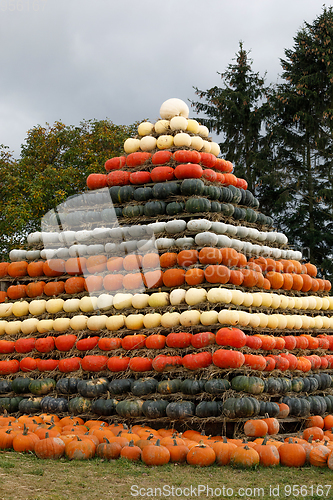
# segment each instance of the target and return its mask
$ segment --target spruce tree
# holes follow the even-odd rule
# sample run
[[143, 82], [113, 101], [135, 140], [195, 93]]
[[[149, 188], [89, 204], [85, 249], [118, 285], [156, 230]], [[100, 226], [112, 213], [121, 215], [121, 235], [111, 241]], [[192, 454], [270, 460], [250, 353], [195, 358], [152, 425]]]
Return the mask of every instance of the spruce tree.
[[222, 135], [222, 140], [219, 144], [222, 156], [233, 163], [238, 177], [243, 177], [247, 180], [249, 189], [254, 193], [266, 171], [266, 160], [267, 154], [264, 129], [265, 122], [270, 111], [266, 98], [270, 88], [265, 86], [265, 78], [252, 71], [252, 61], [249, 57], [249, 53], [244, 48], [241, 41], [234, 63], [228, 65], [225, 73], [219, 73], [223, 82], [223, 87], [216, 86], [204, 91], [194, 88], [201, 101], [197, 102], [192, 101], [192, 105], [198, 114], [202, 112], [209, 118], [199, 117], [200, 122], [208, 127], [210, 131]]
[[332, 159], [333, 143], [332, 138], [333, 122], [333, 12], [331, 8], [324, 8], [322, 14], [311, 24], [305, 22], [294, 38], [294, 48], [285, 50], [285, 58], [281, 59], [283, 83], [277, 86], [274, 97], [270, 100], [274, 117], [270, 129], [275, 144], [275, 152], [274, 170], [280, 179], [280, 186], [275, 192], [275, 206], [272, 207], [280, 228], [285, 230], [292, 241], [304, 248], [303, 254], [319, 267], [322, 275], [332, 276], [333, 272], [332, 258], [333, 234], [333, 224]]

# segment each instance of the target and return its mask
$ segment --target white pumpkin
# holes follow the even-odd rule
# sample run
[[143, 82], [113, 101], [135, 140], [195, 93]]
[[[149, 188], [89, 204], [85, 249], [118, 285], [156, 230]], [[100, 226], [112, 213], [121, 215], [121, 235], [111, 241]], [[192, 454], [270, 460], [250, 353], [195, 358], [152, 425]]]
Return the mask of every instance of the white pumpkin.
[[40, 320], [37, 325], [37, 329], [39, 333], [46, 333], [53, 330], [53, 319], [43, 319], [45, 320]]
[[125, 327], [131, 330], [139, 330], [143, 328], [144, 326], [144, 321], [143, 323], [144, 315], [142, 314], [131, 314], [126, 317], [125, 318]]
[[166, 328], [172, 328], [179, 325], [180, 323], [180, 313], [176, 312], [165, 312], [161, 317], [161, 326], [165, 327]]
[[232, 295], [230, 290], [221, 288], [210, 288], [207, 294], [207, 300], [211, 303], [223, 303], [227, 304], [231, 302], [232, 298]]
[[260, 293], [251, 293], [253, 299], [252, 306], [255, 307], [260, 307], [262, 305], [263, 299], [263, 298]]
[[53, 328], [55, 331], [62, 332], [67, 331], [70, 327], [70, 318], [66, 317], [60, 317], [53, 320]]
[[169, 303], [169, 294], [166, 292], [156, 292], [152, 294], [151, 294], [148, 301], [149, 306], [154, 308], [161, 307], [165, 307], [170, 304]]
[[0, 303], [0, 317], [7, 317], [11, 316], [12, 312], [13, 303], [9, 302], [7, 303]]
[[140, 140], [138, 139], [133, 138], [129, 138], [125, 140], [124, 145], [124, 149], [125, 153], [129, 154], [135, 152], [139, 150], [140, 146]]
[[184, 132], [180, 132], [175, 135], [173, 139], [173, 143], [175, 147], [183, 148], [184, 147], [190, 147], [191, 145], [191, 136], [188, 134]]
[[149, 313], [145, 315], [144, 314], [143, 321], [144, 327], [149, 329], [154, 328], [160, 327], [162, 315], [158, 313]]
[[182, 116], [188, 118], [189, 114], [189, 110], [188, 106], [185, 102], [178, 98], [170, 98], [162, 103], [160, 110], [160, 115], [162, 119], [171, 120], [175, 116]]
[[215, 233], [207, 232], [200, 232], [202, 233], [198, 233], [195, 237], [195, 242], [198, 246], [203, 247], [205, 246], [214, 247], [216, 246], [218, 241], [218, 237]]
[[231, 303], [232, 303], [239, 306], [239, 305], [243, 304], [245, 294], [240, 290], [231, 290], [232, 298]]
[[68, 299], [64, 301], [63, 305], [63, 309], [65, 312], [72, 313], [79, 311], [80, 307], [80, 299], [74, 298], [70, 299]]
[[97, 308], [100, 309], [107, 309], [111, 307], [113, 303], [113, 296], [108, 294], [102, 294], [98, 296], [97, 301]]
[[201, 317], [200, 311], [196, 310], [187, 310], [189, 311], [185, 311], [180, 314], [180, 324], [183, 326], [187, 327], [200, 324], [200, 315]]
[[186, 228], [186, 221], [185, 221], [181, 219], [175, 219], [177, 220], [172, 220], [167, 222], [165, 226], [165, 228], [166, 232], [172, 234], [179, 233], [185, 230]]
[[0, 336], [5, 335], [6, 333], [6, 326], [8, 322], [5, 320], [0, 320]]
[[258, 328], [260, 324], [260, 318], [258, 314], [254, 313], [250, 314], [249, 326], [251, 326], [253, 328]]
[[205, 326], [207, 326], [215, 324], [218, 322], [218, 312], [214, 310], [210, 310], [212, 311], [205, 311], [201, 313], [200, 318], [200, 323]]
[[206, 301], [207, 299], [207, 293], [205, 289], [201, 288], [191, 288], [186, 291], [185, 298], [185, 302], [190, 306], [198, 304]]
[[154, 128], [154, 124], [147, 121], [143, 121], [145, 122], [141, 122], [138, 127], [138, 134], [141, 136], [145, 136], [151, 134]]
[[133, 305], [132, 304], [133, 295], [129, 293], [118, 293], [114, 295], [113, 304], [114, 308], [119, 310], [129, 308]]
[[48, 313], [55, 314], [60, 312], [64, 310], [63, 309], [64, 300], [60, 298], [55, 298], [53, 299], [49, 299], [46, 303], [46, 310]]
[[106, 321], [108, 317], [109, 316], [103, 315], [93, 315], [88, 318], [87, 324], [87, 328], [92, 331], [97, 331], [102, 330], [106, 328]]
[[155, 123], [154, 127], [155, 131], [158, 135], [162, 135], [167, 133], [170, 129], [170, 121], [168, 120], [159, 120]]
[[210, 144], [211, 146], [210, 153], [214, 155], [214, 156], [218, 156], [220, 153], [220, 148], [219, 144], [215, 142], [211, 142]]
[[30, 318], [23, 320], [21, 324], [21, 332], [25, 335], [31, 335], [36, 332], [37, 332], [37, 326], [39, 322], [40, 321], [36, 318]]
[[196, 135], [192, 136], [191, 137], [191, 148], [196, 149], [194, 150], [201, 151], [203, 148], [203, 140], [200, 136]]
[[175, 289], [171, 291], [169, 296], [170, 304], [173, 305], [178, 305], [185, 302], [185, 300], [186, 290], [182, 289]]
[[169, 135], [160, 135], [157, 140], [156, 147], [157, 145], [157, 148], [162, 150], [171, 148], [173, 145], [173, 136]]
[[136, 309], [142, 309], [148, 307], [149, 303], [149, 295], [147, 294], [141, 294], [137, 293], [136, 295], [135, 293], [132, 299], [132, 306]]
[[5, 326], [5, 334], [8, 335], [16, 335], [20, 333], [21, 331], [21, 321], [17, 320], [8, 322], [7, 323]]
[[273, 315], [268, 315], [268, 319], [267, 326], [269, 328], [274, 329], [278, 328], [279, 323], [278, 318], [276, 314], [271, 314]]
[[14, 302], [13, 306], [12, 307], [12, 314], [17, 317], [20, 317], [25, 316], [29, 314], [29, 303], [26, 301], [20, 301], [18, 302]]
[[245, 294], [243, 291], [243, 300], [242, 305], [245, 307], [251, 307], [253, 304], [253, 294], [251, 293], [246, 292]]
[[203, 142], [203, 149], [202, 147], [203, 152], [208, 153], [212, 152], [211, 151], [211, 142], [208, 141], [204, 139]]
[[140, 140], [140, 149], [143, 151], [151, 151], [155, 149], [157, 144], [157, 140], [155, 137], [149, 136], [147, 135]]
[[239, 322], [239, 312], [234, 310], [230, 310], [224, 309], [225, 310], [221, 310], [218, 314], [218, 320], [221, 325], [225, 325], [236, 326]]
[[201, 137], [206, 138], [208, 137], [209, 133], [209, 131], [207, 127], [203, 125], [199, 125], [199, 129], [198, 133]]
[[188, 119], [187, 122], [187, 131], [191, 132], [193, 134], [198, 134], [199, 130], [199, 124], [196, 120], [192, 119]]
[[268, 315], [267, 315], [264, 313], [258, 313], [257, 316], [259, 316], [260, 322], [259, 326], [262, 328], [266, 328], [268, 323]]
[[80, 299], [80, 310], [83, 312], [91, 312], [97, 309], [97, 297], [93, 297], [85, 296]]
[[[187, 129], [188, 125], [188, 120], [183, 116], [174, 116], [174, 117], [170, 119], [170, 129], [173, 131], [181, 130], [184, 131]], [[187, 133], [188, 137], [190, 137]]]
[[106, 321], [106, 328], [111, 331], [116, 331], [124, 327], [125, 323], [125, 316], [123, 315], [112, 315], [114, 316], [109, 316]]
[[46, 300], [42, 299], [35, 299], [37, 300], [32, 300], [29, 304], [29, 313], [35, 316], [38, 316], [43, 314], [46, 310]]
[[[215, 224], [210, 221], [206, 219], [191, 219], [187, 224], [187, 229], [196, 233], [208, 231], [211, 228], [215, 231], [212, 226]], [[226, 224], [220, 223], [224, 225]]]
[[78, 331], [85, 330], [87, 326], [88, 317], [82, 314], [80, 314], [73, 316], [70, 320], [70, 328], [71, 328], [76, 331]]

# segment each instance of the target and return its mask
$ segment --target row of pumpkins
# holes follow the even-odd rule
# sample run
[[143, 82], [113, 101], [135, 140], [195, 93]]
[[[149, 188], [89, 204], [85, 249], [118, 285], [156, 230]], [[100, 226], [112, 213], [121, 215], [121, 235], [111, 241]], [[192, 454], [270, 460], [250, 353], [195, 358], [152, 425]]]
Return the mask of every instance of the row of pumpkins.
[[[273, 220], [260, 212], [258, 200], [248, 191], [246, 181], [234, 176], [232, 163], [219, 158], [219, 146], [210, 140], [206, 129], [189, 118], [186, 104], [176, 99], [164, 102], [160, 111], [161, 119], [154, 124], [144, 122], [138, 126], [138, 136], [124, 142], [124, 155], [106, 160], [106, 173], [91, 174], [87, 180], [88, 192], [70, 198], [41, 220], [41, 231], [28, 234], [26, 247], [12, 250], [9, 262], [0, 262], [0, 374], [7, 377], [0, 380], [0, 407], [9, 412], [32, 413], [45, 412], [103, 416], [111, 419], [163, 420], [175, 421], [187, 419], [229, 420], [266, 415], [299, 418], [330, 413], [333, 409], [331, 390], [333, 308], [329, 280], [317, 278], [317, 268], [312, 264], [303, 262], [302, 253], [289, 247], [285, 234], [273, 230]], [[76, 385], [75, 389], [62, 392], [61, 383]], [[82, 386], [93, 385], [97, 392], [86, 394]], [[111, 388], [116, 383], [123, 384], [114, 398]], [[139, 384], [150, 388], [136, 394]], [[15, 386], [21, 382], [26, 389], [16, 391]], [[164, 383], [168, 388], [164, 393], [157, 390]]]
[[333, 422], [333, 415], [327, 415], [324, 419], [317, 414], [306, 421], [304, 430], [301, 435], [283, 439], [279, 435], [279, 421], [275, 418], [269, 417], [253, 420], [247, 420], [244, 425], [244, 433], [250, 440], [224, 437], [220, 435], [210, 436], [188, 428], [183, 434], [174, 429], [162, 427], [155, 429], [147, 425], [135, 425], [129, 429], [126, 424], [111, 424], [93, 419], [84, 420], [79, 417], [66, 417], [60, 418], [47, 412], [37, 416], [23, 415], [17, 418], [5, 416], [0, 417], [0, 449], [34, 453], [40, 459], [58, 459], [64, 456], [71, 460], [85, 460], [97, 457], [108, 460], [112, 460], [120, 458], [132, 461], [141, 461], [148, 466], [160, 466], [169, 463], [183, 463], [195, 466], [205, 467], [215, 464], [219, 466], [230, 465], [237, 468], [272, 467], [280, 465], [290, 467], [301, 467], [305, 465], [333, 469], [333, 437], [331, 429]]

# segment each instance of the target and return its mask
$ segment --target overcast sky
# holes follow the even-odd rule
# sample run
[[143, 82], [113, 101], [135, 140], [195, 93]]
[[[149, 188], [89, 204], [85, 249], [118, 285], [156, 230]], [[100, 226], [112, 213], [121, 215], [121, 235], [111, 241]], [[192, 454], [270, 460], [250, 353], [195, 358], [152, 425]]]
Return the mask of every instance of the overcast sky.
[[196, 99], [193, 86], [204, 90], [222, 83], [219, 75], [233, 59], [242, 40], [253, 61], [252, 70], [263, 76], [266, 71], [266, 83], [277, 83], [281, 71], [280, 58], [284, 56], [284, 49], [294, 47], [293, 38], [306, 20], [311, 24], [322, 12], [324, 2], [317, 0], [170, 0], [89, 0], [0, 0], [0, 142], [8, 146], [17, 158], [28, 131], [37, 124], [43, 125], [60, 120], [67, 125], [78, 125], [82, 119], [110, 119], [116, 124], [130, 124], [138, 120], [148, 119], [154, 121], [158, 120], [160, 105], [168, 98], [177, 97], [186, 101]]

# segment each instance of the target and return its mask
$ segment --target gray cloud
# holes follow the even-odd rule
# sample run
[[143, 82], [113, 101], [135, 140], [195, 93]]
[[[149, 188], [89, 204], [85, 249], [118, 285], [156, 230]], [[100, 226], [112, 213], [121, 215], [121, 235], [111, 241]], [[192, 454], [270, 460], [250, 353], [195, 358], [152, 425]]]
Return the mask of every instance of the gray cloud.
[[232, 2], [224, 0], [168, 0], [163, 3], [157, 0], [120, 0], [0, 0], [0, 143], [7, 144], [17, 157], [28, 130], [38, 124], [52, 123], [60, 119], [66, 124], [77, 124], [83, 119], [102, 119], [107, 117], [117, 124], [129, 124], [145, 118], [156, 121], [161, 103], [168, 98], [195, 99], [193, 86], [205, 89], [222, 83], [217, 72], [222, 72], [232, 60], [238, 50], [240, 40], [244, 41], [244, 48], [251, 51], [253, 69], [262, 75], [267, 71], [267, 82], [276, 82], [281, 69], [280, 58], [284, 56], [284, 49], [293, 47], [293, 38], [305, 19], [310, 23], [322, 12], [322, 1], [287, 0], [236, 0]]

